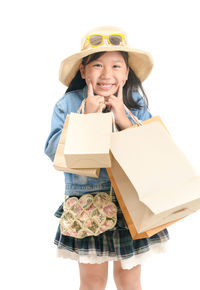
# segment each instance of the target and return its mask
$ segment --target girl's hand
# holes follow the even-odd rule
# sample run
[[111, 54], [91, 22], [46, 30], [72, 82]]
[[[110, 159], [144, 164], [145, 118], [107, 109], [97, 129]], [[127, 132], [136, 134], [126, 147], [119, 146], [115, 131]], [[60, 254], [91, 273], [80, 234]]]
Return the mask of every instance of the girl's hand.
[[123, 98], [123, 83], [121, 83], [118, 90], [118, 94], [117, 97], [113, 95], [109, 96], [110, 97], [105, 97], [105, 105], [109, 107], [109, 108], [111, 107], [115, 117], [115, 121], [118, 126], [122, 129], [128, 128], [129, 127], [133, 125], [126, 115], [124, 107]]
[[90, 113], [94, 113], [99, 111], [100, 109], [103, 110], [107, 107], [106, 106], [104, 102], [104, 96], [94, 95], [92, 83], [90, 82], [89, 81], [88, 88], [88, 95], [86, 99], [86, 103], [85, 114]]

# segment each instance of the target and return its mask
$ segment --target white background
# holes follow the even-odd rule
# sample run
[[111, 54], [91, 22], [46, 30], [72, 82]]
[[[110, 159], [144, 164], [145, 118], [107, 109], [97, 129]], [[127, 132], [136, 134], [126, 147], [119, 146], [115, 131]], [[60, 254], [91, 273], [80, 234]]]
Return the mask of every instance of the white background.
[[[76, 262], [56, 258], [55, 254], [56, 248], [53, 244], [58, 222], [53, 214], [62, 201], [64, 192], [64, 181], [63, 174], [54, 170], [50, 161], [44, 154], [44, 145], [50, 130], [50, 122], [54, 104], [64, 93], [66, 88], [57, 80], [60, 62], [66, 57], [80, 49], [80, 40], [83, 34], [92, 28], [103, 25], [119, 26], [127, 32], [131, 46], [151, 52], [154, 59], [154, 69], [144, 85], [150, 104], [150, 110], [153, 115], [160, 115], [174, 138], [200, 173], [199, 107], [200, 103], [199, 78], [200, 56], [199, 30], [200, 24], [198, 1], [180, 1], [176, 0], [160, 1], [112, 1], [60, 1], [42, 0], [38, 1], [8, 0], [0, 3], [0, 42], [0, 88], [1, 104], [0, 108], [1, 140], [1, 200], [0, 204], [1, 224], [1, 235], [0, 260], [3, 267], [1, 274], [2, 289], [69, 289], [74, 290], [79, 288], [79, 274]], [[166, 255], [153, 257], [142, 269], [142, 280], [143, 290], [187, 289], [195, 290], [200, 289], [199, 267], [200, 253], [200, 235], [199, 230], [200, 214], [198, 212], [169, 227], [169, 232], [171, 237], [169, 250]], [[107, 290], [115, 289], [112, 277], [112, 264], [110, 264]]]

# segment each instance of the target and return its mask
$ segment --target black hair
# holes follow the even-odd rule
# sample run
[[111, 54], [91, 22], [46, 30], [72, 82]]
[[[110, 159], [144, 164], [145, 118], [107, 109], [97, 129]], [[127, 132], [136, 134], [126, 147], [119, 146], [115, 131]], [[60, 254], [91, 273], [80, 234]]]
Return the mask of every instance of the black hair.
[[[141, 81], [139, 79], [131, 68], [129, 68], [128, 61], [128, 53], [123, 51], [120, 51], [123, 57], [127, 67], [129, 70], [128, 78], [123, 88], [123, 101], [126, 106], [130, 109], [141, 109], [142, 107], [139, 103], [140, 99], [136, 101], [133, 98], [133, 92], [138, 92], [140, 88], [142, 92], [146, 107], [148, 108], [148, 100], [143, 88]], [[79, 69], [77, 73], [75, 76], [72, 80], [67, 90], [66, 89], [66, 93], [72, 91], [84, 88], [86, 84], [85, 79], [82, 79], [81, 74]], [[82, 61], [83, 66], [85, 66], [93, 61], [97, 59], [105, 53], [105, 50], [104, 52], [100, 52], [92, 54], [83, 58]]]

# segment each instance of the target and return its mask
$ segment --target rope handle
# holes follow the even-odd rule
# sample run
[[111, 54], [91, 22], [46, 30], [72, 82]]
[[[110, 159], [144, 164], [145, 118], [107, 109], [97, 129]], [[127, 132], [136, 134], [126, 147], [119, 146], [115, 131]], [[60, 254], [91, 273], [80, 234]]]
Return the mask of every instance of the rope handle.
[[111, 184], [110, 193], [110, 200], [112, 203], [112, 197], [113, 189]]
[[[77, 113], [79, 113], [80, 115], [81, 111], [83, 115], [84, 114], [85, 108], [86, 100], [84, 99], [81, 104], [78, 110], [77, 109]], [[115, 119], [113, 111], [111, 111], [112, 113], [112, 120], [113, 130], [114, 132], [118, 131], [115, 123]], [[101, 104], [100, 104], [98, 112], [102, 112], [103, 106], [105, 105]]]
[[[131, 117], [135, 122], [137, 126], [143, 126], [142, 122], [138, 120], [138, 118], [132, 114], [132, 112], [124, 105], [125, 110]], [[112, 117], [113, 123], [114, 132], [118, 132], [118, 129], [117, 129], [115, 121], [115, 117], [113, 111], [111, 110], [113, 118]]]
[[[126, 106], [124, 103], [124, 106], [126, 112], [127, 112], [136, 124], [138, 126], [143, 126], [142, 122], [135, 116], [133, 114]], [[86, 100], [84, 99], [81, 104], [78, 110], [77, 109], [77, 113], [81, 113], [81, 111], [83, 115], [84, 114], [85, 108]], [[113, 127], [113, 131], [116, 132], [118, 131], [116, 126], [114, 114], [112, 110], [111, 109], [112, 115], [112, 121]], [[98, 112], [102, 112], [103, 106], [103, 104], [100, 104]]]
[[[78, 110], [77, 109], [77, 113], [81, 113], [81, 111], [83, 115], [85, 111], [85, 108], [86, 100], [84, 99], [81, 104]], [[104, 104], [102, 102], [99, 107], [98, 112], [102, 112]]]
[[135, 122], [137, 126], [143, 126], [142, 122], [138, 120], [139, 119], [135, 116], [133, 114], [125, 105], [124, 103], [124, 105], [125, 111], [130, 115]]
[[85, 103], [86, 103], [85, 99], [84, 99], [81, 104], [78, 110], [77, 109], [77, 113], [81, 114], [79, 113], [81, 113], [81, 110], [83, 114], [85, 110]]

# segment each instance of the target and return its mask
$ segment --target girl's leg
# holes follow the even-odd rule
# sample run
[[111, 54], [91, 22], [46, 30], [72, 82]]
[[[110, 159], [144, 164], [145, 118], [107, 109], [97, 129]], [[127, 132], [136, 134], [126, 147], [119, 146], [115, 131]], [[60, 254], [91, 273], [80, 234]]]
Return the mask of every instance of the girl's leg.
[[80, 279], [80, 290], [104, 290], [106, 286], [108, 274], [108, 262], [104, 262], [106, 263], [98, 264], [87, 264], [79, 263]]
[[140, 282], [141, 274], [141, 265], [138, 265], [129, 270], [123, 270], [121, 267], [121, 263], [117, 261], [118, 262], [114, 262], [114, 268], [113, 268], [115, 284], [116, 284], [118, 290], [142, 290], [141, 285], [141, 280]]

